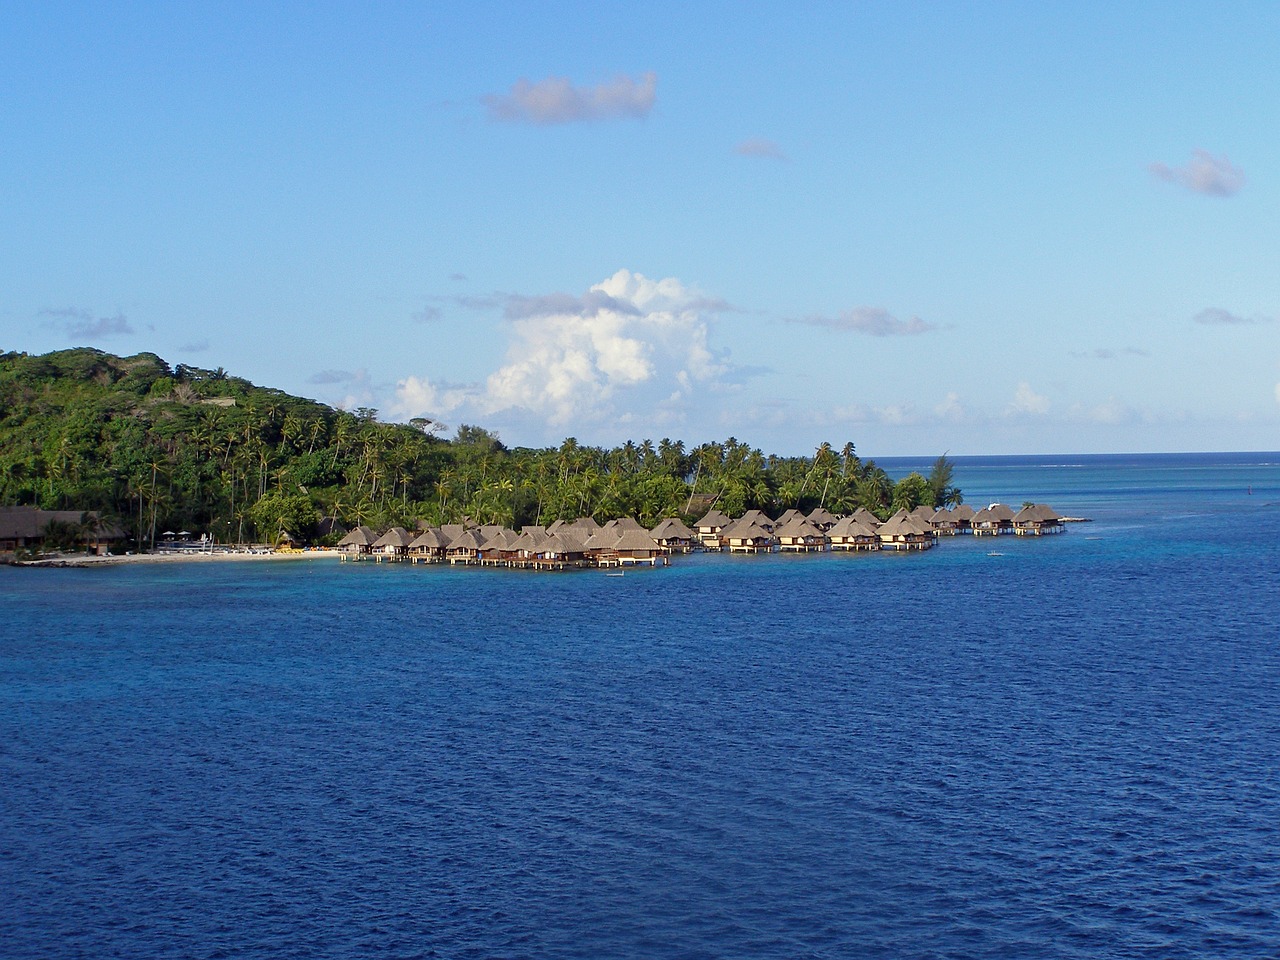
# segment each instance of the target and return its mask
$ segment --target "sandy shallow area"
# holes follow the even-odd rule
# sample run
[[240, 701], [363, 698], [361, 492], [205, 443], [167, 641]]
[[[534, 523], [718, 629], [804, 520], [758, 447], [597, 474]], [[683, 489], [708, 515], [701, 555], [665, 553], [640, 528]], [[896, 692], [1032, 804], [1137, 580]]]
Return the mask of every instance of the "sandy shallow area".
[[57, 567], [94, 567], [127, 564], [200, 563], [337, 559], [341, 555], [335, 550], [273, 551], [258, 551], [170, 552], [104, 556], [88, 556], [80, 554], [64, 554], [19, 562], [20, 566]]

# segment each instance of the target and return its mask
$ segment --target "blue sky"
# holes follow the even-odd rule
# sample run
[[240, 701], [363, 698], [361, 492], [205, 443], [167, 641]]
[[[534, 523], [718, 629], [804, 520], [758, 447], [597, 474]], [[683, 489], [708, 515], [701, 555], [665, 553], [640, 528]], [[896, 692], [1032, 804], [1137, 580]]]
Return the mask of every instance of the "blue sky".
[[215, 367], [326, 402], [493, 428], [510, 444], [739, 437], [774, 453], [805, 454], [824, 439], [870, 456], [1019, 453], [1275, 449], [1280, 446], [1280, 78], [1274, 55], [1280, 12], [1276, 4], [469, 4], [48, 4], [10, 7], [0, 45], [0, 349], [41, 352], [80, 344]]

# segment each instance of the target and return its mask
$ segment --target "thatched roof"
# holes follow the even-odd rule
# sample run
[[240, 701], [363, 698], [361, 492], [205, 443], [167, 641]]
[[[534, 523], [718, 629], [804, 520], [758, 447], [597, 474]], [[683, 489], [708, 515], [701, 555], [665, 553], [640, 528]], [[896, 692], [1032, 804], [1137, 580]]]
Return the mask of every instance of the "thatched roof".
[[808, 518], [810, 522], [820, 527], [833, 525], [839, 518], [824, 508], [820, 506], [809, 513]]
[[624, 530], [621, 536], [613, 546], [614, 550], [630, 552], [646, 551], [653, 552], [661, 549], [660, 545], [644, 528]]
[[388, 547], [407, 548], [414, 538], [403, 526], [393, 526], [373, 544], [374, 549]]
[[[0, 507], [0, 540], [34, 540], [42, 538], [50, 523], [76, 524], [91, 524], [100, 517], [96, 511], [46, 510], [29, 506]], [[97, 531], [84, 533], [82, 540], [103, 540], [122, 539], [125, 535], [115, 524], [100, 525]]]
[[868, 538], [876, 536], [876, 529], [860, 521], [854, 515], [837, 520], [827, 534], [832, 539]]
[[1002, 503], [995, 503], [976, 512], [972, 522], [976, 524], [994, 522], [1012, 522], [1014, 515], [1012, 508]]
[[1055, 523], [1061, 520], [1061, 515], [1045, 504], [1032, 504], [1021, 509], [1013, 518], [1013, 522], [1018, 524], [1025, 523]]
[[464, 533], [468, 529], [466, 525], [462, 524], [443, 524], [440, 529], [443, 536], [450, 544]]
[[721, 532], [721, 538], [725, 539], [741, 541], [772, 540], [773, 534], [755, 521], [743, 518], [736, 522], [729, 528]]
[[591, 533], [583, 543], [583, 548], [587, 551], [613, 549], [619, 539], [619, 535], [615, 531], [600, 529]]
[[410, 549], [442, 549], [448, 546], [448, 541], [438, 528], [428, 527], [421, 532], [409, 545]]
[[699, 528], [707, 528], [720, 529], [729, 525], [732, 521], [729, 517], [717, 509], [712, 508], [694, 525]]
[[851, 518], [872, 528], [873, 530], [879, 527], [882, 521], [876, 515], [872, 513], [864, 507], [859, 507], [851, 516]]
[[755, 523], [766, 529], [766, 531], [772, 530], [774, 525], [774, 521], [761, 511], [757, 509], [746, 511], [739, 520]]
[[459, 551], [463, 550], [476, 551], [482, 549], [485, 545], [482, 537], [476, 529], [469, 529], [462, 532], [455, 538], [450, 541], [448, 549], [452, 551]]
[[793, 519], [784, 525], [774, 530], [774, 536], [781, 540], [785, 539], [792, 540], [801, 540], [814, 538], [821, 539], [825, 537], [824, 532], [802, 515]]
[[779, 528], [796, 519], [805, 519], [805, 515], [797, 509], [791, 508], [778, 517], [774, 524], [775, 529]]
[[960, 504], [952, 507], [952, 512], [955, 518], [960, 521], [972, 521], [975, 515], [975, 511], [973, 507], [966, 504]]
[[931, 530], [912, 515], [901, 510], [878, 528], [877, 533], [882, 540], [890, 540], [898, 537], [919, 536], [929, 535]]
[[577, 518], [570, 526], [572, 529], [584, 532], [589, 534], [600, 529], [600, 525], [590, 516]]
[[379, 538], [377, 532], [365, 525], [361, 525], [348, 532], [340, 541], [338, 546], [357, 546], [372, 547]]
[[665, 518], [652, 530], [652, 536], [656, 539], [662, 540], [685, 539], [692, 539], [697, 535], [677, 518]]

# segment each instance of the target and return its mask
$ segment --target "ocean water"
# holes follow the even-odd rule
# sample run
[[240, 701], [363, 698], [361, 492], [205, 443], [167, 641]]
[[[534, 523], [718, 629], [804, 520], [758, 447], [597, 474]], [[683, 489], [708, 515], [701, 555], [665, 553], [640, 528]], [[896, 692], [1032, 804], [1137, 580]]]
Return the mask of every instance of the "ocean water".
[[1276, 958], [1280, 942], [1280, 455], [960, 459], [956, 476], [970, 503], [1039, 501], [1093, 521], [1041, 540], [949, 538], [927, 554], [744, 558], [696, 555], [654, 572], [545, 574], [309, 561], [70, 570], [0, 569], [0, 957], [53, 957]]

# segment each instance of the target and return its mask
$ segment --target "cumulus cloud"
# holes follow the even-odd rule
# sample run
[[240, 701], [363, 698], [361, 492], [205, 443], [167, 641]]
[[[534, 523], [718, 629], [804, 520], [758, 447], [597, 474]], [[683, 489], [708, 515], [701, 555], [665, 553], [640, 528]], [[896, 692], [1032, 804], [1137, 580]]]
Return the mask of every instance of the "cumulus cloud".
[[1204, 150], [1196, 149], [1188, 163], [1181, 167], [1170, 167], [1163, 163], [1157, 162], [1150, 164], [1148, 170], [1158, 179], [1176, 184], [1198, 194], [1223, 198], [1233, 196], [1244, 186], [1245, 178], [1244, 171], [1233, 165], [1225, 155], [1216, 157]]
[[504, 362], [479, 385], [440, 385], [422, 377], [409, 377], [398, 384], [396, 412], [401, 416], [436, 415], [462, 409], [467, 416], [513, 413], [557, 426], [572, 422], [618, 419], [617, 401], [625, 397], [627, 407], [658, 417], [682, 410], [692, 392], [717, 386], [729, 368], [709, 347], [710, 328], [716, 313], [727, 307], [672, 278], [654, 280], [627, 270], [621, 270], [582, 294], [506, 295], [501, 304], [512, 335]]
[[1238, 315], [1221, 308], [1206, 308], [1195, 315], [1192, 319], [1198, 324], [1214, 326], [1233, 325], [1247, 325], [1270, 322], [1271, 318], [1259, 315], [1249, 316]]
[[813, 316], [795, 319], [790, 322], [852, 332], [879, 337], [920, 335], [936, 330], [937, 326], [914, 316], [907, 320], [898, 319], [882, 307], [859, 306], [843, 312], [836, 318]]
[[784, 161], [789, 159], [779, 145], [774, 141], [762, 138], [750, 138], [737, 144], [734, 149], [734, 153], [740, 156], [751, 158], [770, 159]]
[[641, 119], [647, 116], [654, 105], [656, 90], [656, 74], [649, 72], [634, 78], [623, 75], [595, 86], [575, 87], [568, 78], [552, 77], [533, 83], [524, 78], [517, 81], [508, 93], [487, 95], [483, 98], [491, 120], [502, 122], [521, 122], [544, 125], [613, 119]]
[[960, 422], [966, 419], [967, 412], [957, 392], [949, 392], [941, 403], [935, 406], [934, 413], [939, 418], [954, 422]]
[[62, 329], [68, 338], [75, 340], [84, 339], [93, 340], [116, 336], [133, 334], [135, 332], [123, 314], [119, 313], [111, 317], [94, 317], [92, 311], [75, 308], [52, 308], [41, 310], [38, 315], [51, 318], [45, 325]]
[[1011, 415], [1042, 415], [1048, 412], [1050, 405], [1048, 397], [1036, 393], [1027, 381], [1022, 381], [1018, 386], [1011, 404], [1007, 409], [1007, 413]]

